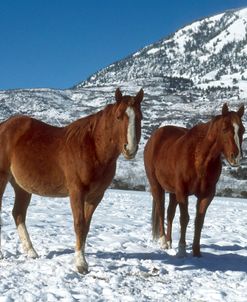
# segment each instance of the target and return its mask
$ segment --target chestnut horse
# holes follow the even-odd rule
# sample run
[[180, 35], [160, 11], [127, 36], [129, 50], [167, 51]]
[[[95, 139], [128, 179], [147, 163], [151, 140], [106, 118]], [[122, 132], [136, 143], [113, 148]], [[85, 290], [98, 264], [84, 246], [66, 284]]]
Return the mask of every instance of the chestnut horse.
[[[200, 239], [206, 211], [215, 194], [216, 188], [216, 184], [220, 176], [222, 167], [221, 160], [222, 153], [231, 166], [238, 166], [242, 152], [241, 146], [243, 137], [244, 129], [241, 119], [244, 113], [244, 106], [241, 106], [237, 112], [227, 110], [229, 109], [225, 103], [222, 108], [222, 115], [215, 116], [210, 122], [199, 124], [190, 129], [172, 126], [165, 126], [158, 129], [152, 134], [145, 147], [144, 154], [144, 159], [145, 167], [153, 198], [152, 219], [152, 229], [154, 240], [159, 238], [162, 248], [170, 248], [172, 240], [172, 224], [177, 205], [179, 203], [180, 211], [180, 223], [181, 231], [179, 243], [178, 256], [182, 257], [186, 255], [186, 229], [189, 221], [188, 206], [188, 195], [195, 195], [197, 199], [194, 238], [192, 247], [194, 256], [201, 257], [200, 248]], [[170, 200], [167, 212], [167, 234], [165, 234], [164, 223], [164, 191], [170, 192]]]
[[96, 208], [103, 197], [105, 191], [110, 184], [115, 174], [117, 160], [121, 152], [127, 160], [134, 158], [136, 154], [141, 135], [141, 102], [144, 94], [142, 88], [135, 97], [123, 95], [118, 88], [115, 93], [116, 103], [107, 105], [105, 109], [76, 121], [65, 127], [55, 127], [26, 116], [19, 116], [11, 117], [0, 125], [0, 211], [2, 203], [2, 197], [8, 180], [14, 188], [15, 196], [15, 202], [13, 210], [13, 215], [23, 249], [29, 257], [36, 258], [38, 256], [32, 245], [25, 223], [26, 213], [32, 194], [53, 197], [64, 197], [69, 196], [73, 215], [76, 239], [75, 254], [75, 262], [78, 272], [85, 273], [89, 270], [84, 254], [86, 237], [88, 233], [92, 216]]

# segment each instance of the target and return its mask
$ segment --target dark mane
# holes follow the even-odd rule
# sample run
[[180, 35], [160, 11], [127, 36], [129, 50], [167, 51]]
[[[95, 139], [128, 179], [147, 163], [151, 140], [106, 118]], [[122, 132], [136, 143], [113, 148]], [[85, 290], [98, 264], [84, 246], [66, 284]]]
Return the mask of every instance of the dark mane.
[[105, 108], [97, 112], [85, 117], [83, 117], [73, 122], [66, 127], [66, 141], [68, 144], [71, 140], [75, 140], [80, 143], [82, 143], [83, 142], [86, 135], [92, 134], [97, 122], [98, 122], [103, 115], [107, 115], [112, 109], [114, 105], [115, 104], [108, 104]]

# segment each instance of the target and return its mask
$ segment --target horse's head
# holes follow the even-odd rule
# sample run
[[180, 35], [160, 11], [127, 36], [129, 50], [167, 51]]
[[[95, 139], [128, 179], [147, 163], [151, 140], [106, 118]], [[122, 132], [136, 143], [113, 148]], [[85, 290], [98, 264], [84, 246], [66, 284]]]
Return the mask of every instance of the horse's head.
[[140, 140], [141, 136], [141, 122], [142, 118], [141, 107], [141, 102], [143, 98], [144, 94], [142, 89], [138, 92], [136, 96], [123, 96], [119, 88], [115, 92], [116, 103], [116, 107], [115, 115], [118, 131], [120, 146], [119, 145], [120, 150], [126, 159], [130, 159], [134, 158], [137, 152], [138, 148], [138, 144]]
[[242, 146], [243, 136], [245, 129], [241, 119], [244, 113], [244, 105], [241, 106], [237, 112], [233, 111], [229, 111], [227, 104], [224, 104], [222, 108], [222, 114], [219, 118], [219, 123], [220, 127], [218, 129], [221, 140], [222, 150], [225, 157], [231, 166], [238, 166], [240, 163], [240, 159], [242, 155]]

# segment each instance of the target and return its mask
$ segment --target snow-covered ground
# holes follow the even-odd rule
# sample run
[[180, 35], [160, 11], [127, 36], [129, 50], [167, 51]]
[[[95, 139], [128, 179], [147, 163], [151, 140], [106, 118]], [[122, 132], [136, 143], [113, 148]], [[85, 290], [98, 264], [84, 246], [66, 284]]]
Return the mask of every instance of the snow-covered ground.
[[21, 249], [11, 214], [13, 202], [13, 190], [8, 186], [3, 203], [3, 211], [2, 246], [4, 257], [0, 262], [0, 302], [16, 301], [151, 301], [216, 302], [220, 301], [239, 302], [247, 301], [247, 237], [246, 233], [247, 219], [247, 201], [243, 199], [215, 198], [208, 210], [202, 235], [201, 245], [203, 258], [193, 258], [191, 254], [191, 247], [193, 232], [193, 223], [195, 211], [195, 199], [191, 198], [190, 203], [190, 210], [191, 220], [188, 227], [187, 237], [188, 249], [188, 257], [181, 259], [175, 257], [179, 234], [178, 222], [179, 218], [178, 212], [174, 222], [174, 248], [167, 252], [163, 252], [151, 238], [150, 218], [151, 214], [151, 198], [149, 193], [144, 192], [108, 190], [102, 202], [95, 212], [87, 242], [86, 255], [89, 265], [90, 272], [86, 275], [81, 275], [74, 270], [74, 236], [71, 213], [68, 199], [50, 199], [34, 196], [28, 212], [27, 223], [34, 245], [41, 258], [34, 260], [28, 259], [21, 253]]

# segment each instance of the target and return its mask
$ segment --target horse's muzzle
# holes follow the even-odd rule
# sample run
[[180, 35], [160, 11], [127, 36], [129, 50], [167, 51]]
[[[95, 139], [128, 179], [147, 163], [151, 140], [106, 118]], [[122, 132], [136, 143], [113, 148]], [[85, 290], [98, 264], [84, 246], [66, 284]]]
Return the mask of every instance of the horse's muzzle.
[[227, 159], [229, 163], [232, 167], [236, 167], [240, 166], [240, 157], [239, 155], [235, 156], [234, 154], [231, 154], [229, 158]]
[[136, 154], [138, 149], [138, 144], [133, 151], [128, 150], [127, 146], [129, 145], [125, 144], [123, 148], [123, 149], [122, 153], [125, 158], [129, 160], [134, 158]]

